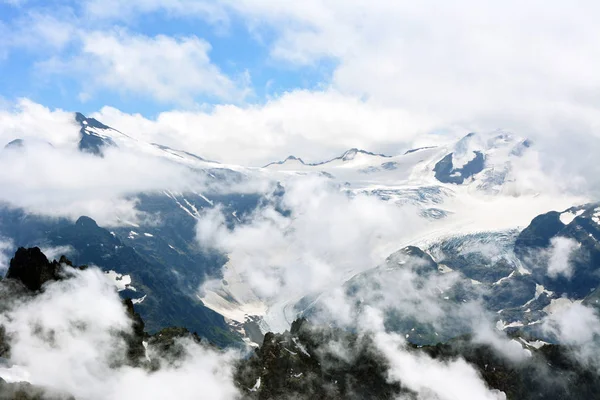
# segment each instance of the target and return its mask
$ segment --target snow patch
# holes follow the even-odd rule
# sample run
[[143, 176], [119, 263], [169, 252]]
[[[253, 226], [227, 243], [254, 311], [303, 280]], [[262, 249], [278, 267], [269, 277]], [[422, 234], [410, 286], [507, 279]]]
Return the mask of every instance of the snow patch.
[[584, 300], [572, 300], [565, 297], [563, 297], [556, 299], [552, 299], [550, 304], [542, 310], [549, 315], [551, 315], [569, 308], [574, 304], [580, 304]]
[[520, 338], [518, 339], [526, 345], [532, 347], [536, 349], [539, 349], [544, 346], [548, 344], [550, 343], [548, 343], [540, 340], [532, 341], [528, 341], [522, 338]]
[[592, 216], [592, 221], [597, 224], [600, 225], [600, 207], [599, 207], [594, 210], [594, 214]]
[[580, 210], [575, 213], [574, 212], [566, 211], [560, 214], [559, 218], [562, 223], [566, 225], [569, 225], [577, 216], [581, 215], [584, 211], [585, 210]]
[[147, 295], [144, 295], [143, 297], [136, 299], [132, 299], [132, 303], [135, 305], [136, 304], [140, 304], [146, 299]]
[[499, 320], [496, 324], [496, 328], [499, 330], [504, 330], [508, 328], [521, 327], [525, 326], [524, 325], [522, 322], [518, 321], [507, 324], [502, 320]]
[[130, 286], [132, 282], [130, 275], [126, 275], [120, 274], [114, 271], [111, 270], [105, 273], [107, 277], [116, 287], [118, 291], [122, 291], [128, 289], [134, 289]]
[[258, 377], [258, 378], [253, 388], [249, 389], [249, 391], [254, 392], [258, 391], [260, 389], [261, 385], [261, 377]]

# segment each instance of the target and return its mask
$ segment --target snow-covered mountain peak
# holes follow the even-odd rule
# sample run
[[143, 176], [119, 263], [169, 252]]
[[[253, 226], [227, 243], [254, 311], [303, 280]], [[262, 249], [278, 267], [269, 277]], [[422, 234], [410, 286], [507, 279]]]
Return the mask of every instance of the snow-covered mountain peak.
[[281, 161], [272, 162], [264, 166], [264, 168], [286, 165], [287, 166], [296, 164], [303, 165], [311, 165], [313, 164], [308, 164], [304, 162], [301, 158], [296, 157], [290, 154], [287, 158]]
[[80, 140], [78, 146], [81, 151], [90, 153], [95, 155], [102, 156], [104, 148], [117, 146], [112, 137], [121, 133], [93, 118], [89, 118], [82, 114], [83, 113], [75, 112], [75, 121], [80, 124]]
[[343, 153], [341, 156], [329, 161], [335, 161], [333, 160], [339, 159], [343, 161], [350, 161], [354, 160], [357, 156], [362, 156], [360, 155], [375, 157], [389, 158], [391, 156], [389, 156], [382, 154], [378, 154], [356, 148], [352, 148]]
[[272, 162], [266, 165], [265, 168], [280, 169], [290, 170], [295, 168], [308, 167], [315, 167], [324, 168], [344, 166], [349, 167], [376, 164], [381, 164], [380, 159], [386, 159], [391, 157], [383, 154], [379, 154], [356, 148], [351, 148], [343, 153], [339, 156], [326, 161], [311, 163], [307, 163], [300, 158], [292, 155], [289, 156], [283, 161]]

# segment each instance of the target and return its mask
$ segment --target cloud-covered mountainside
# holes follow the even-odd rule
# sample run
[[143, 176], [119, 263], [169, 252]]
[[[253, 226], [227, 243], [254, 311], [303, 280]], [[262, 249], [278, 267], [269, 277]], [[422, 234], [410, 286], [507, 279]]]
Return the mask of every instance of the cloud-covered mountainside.
[[[384, 332], [382, 316], [372, 309], [359, 331], [353, 332], [310, 324], [305, 318], [294, 321], [289, 331], [278, 334], [267, 333], [261, 346], [246, 356], [239, 352], [220, 350], [184, 328], [168, 327], [149, 335], [131, 300], [120, 300], [110, 279], [95, 267], [75, 267], [66, 257], [50, 262], [38, 248], [19, 248], [12, 260], [5, 279], [0, 282], [2, 300], [0, 342], [3, 378], [0, 382], [0, 397], [5, 399], [144, 398], [269, 399], [292, 398], [363, 399], [419, 398], [526, 399], [543, 398], [592, 398], [600, 387], [596, 366], [579, 364], [568, 347], [534, 341], [527, 336], [513, 335], [509, 338], [497, 338], [498, 344], [479, 343], [470, 336], [462, 336], [435, 346], [417, 346], [406, 341], [402, 336]], [[511, 350], [498, 350], [500, 343]]]
[[305, 162], [296, 155], [258, 167], [218, 163], [201, 155], [144, 140], [140, 132], [124, 132], [82, 114], [56, 114], [51, 126], [0, 132], [6, 144], [0, 152], [0, 267], [5, 277], [0, 284], [0, 398], [67, 398], [86, 399], [167, 398], [190, 399], [281, 398], [476, 399], [593, 398], [600, 388], [600, 205], [581, 175], [568, 178], [543, 162], [542, 145], [507, 131], [470, 133], [459, 140], [385, 155], [355, 148], [321, 162]]

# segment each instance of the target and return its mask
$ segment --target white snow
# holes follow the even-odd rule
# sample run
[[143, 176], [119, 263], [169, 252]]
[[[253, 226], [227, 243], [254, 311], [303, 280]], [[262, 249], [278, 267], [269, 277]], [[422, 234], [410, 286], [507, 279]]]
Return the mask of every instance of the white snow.
[[309, 357], [310, 357], [310, 355], [305, 348], [302, 343], [300, 343], [296, 337], [293, 337], [292, 339], [294, 343], [303, 354]]
[[519, 340], [528, 346], [532, 347], [536, 349], [539, 349], [545, 345], [549, 344], [549, 343], [539, 340], [533, 341], [531, 342], [526, 340], [522, 338], [519, 338]]
[[143, 297], [136, 299], [132, 299], [132, 303], [135, 305], [136, 304], [140, 304], [146, 299], [147, 295], [144, 295]]
[[560, 214], [559, 218], [562, 223], [566, 225], [570, 224], [576, 217], [581, 215], [585, 210], [577, 210], [579, 211], [575, 212], [566, 211]]
[[147, 361], [151, 361], [151, 360], [148, 354], [148, 342], [146, 341], [142, 341], [143, 346], [145, 350], [145, 357]]
[[[539, 284], [536, 284], [536, 290], [533, 298], [527, 302], [521, 307], [526, 307], [539, 298], [541, 294], [545, 293], [546, 295], [550, 296], [554, 295], [552, 291], [546, 290], [544, 286]], [[529, 311], [524, 311], [527, 312]]]
[[258, 377], [258, 378], [253, 388], [249, 389], [252, 392], [256, 392], [259, 388], [260, 390], [261, 382], [261, 377]]
[[438, 271], [444, 274], [449, 273], [455, 271], [446, 265], [444, 264], [439, 264], [438, 269]]
[[[320, 165], [308, 165], [292, 160], [255, 170], [245, 169], [248, 174], [257, 173], [267, 178], [280, 181], [284, 187], [287, 181], [299, 175], [319, 175], [326, 173], [332, 176], [333, 181], [350, 194], [365, 194], [381, 197], [385, 196], [385, 201], [396, 204], [412, 213], [432, 207], [448, 212], [448, 216], [438, 220], [426, 219], [422, 225], [389, 243], [381, 243], [375, 251], [383, 259], [404, 246], [413, 245], [423, 248], [442, 239], [463, 235], [485, 232], [503, 232], [526, 227], [534, 217], [552, 210], [563, 210], [588, 202], [585, 198], [566, 195], [558, 196], [552, 193], [541, 193], [521, 189], [513, 184], [516, 178], [511, 173], [511, 152], [522, 139], [500, 132], [494, 132], [489, 135], [473, 135], [460, 142], [387, 158], [359, 153], [345, 159], [336, 159]], [[277, 332], [287, 329], [294, 318], [294, 305], [296, 300], [302, 298], [307, 293], [290, 293], [285, 301], [280, 299], [268, 300], [254, 293], [243, 277], [236, 274], [236, 260], [230, 260], [223, 271], [226, 283], [215, 281], [199, 296], [206, 306], [234, 321], [243, 322], [251, 315], [263, 317], [264, 327]], [[462, 185], [444, 184], [435, 179], [433, 169], [436, 163], [449, 153], [453, 153], [453, 167], [459, 168], [476, 157], [474, 151], [483, 151], [486, 155], [486, 168], [471, 181]], [[347, 271], [331, 282], [331, 287], [339, 287], [351, 276], [377, 266], [365, 264], [364, 269]], [[485, 178], [499, 171], [506, 172], [508, 177], [499, 183], [492, 182], [489, 187], [483, 188]], [[169, 196], [192, 217], [199, 218], [194, 209], [170, 192]], [[518, 263], [514, 272], [495, 283], [500, 284], [516, 274], [531, 274]], [[450, 273], [453, 269], [440, 264], [439, 272]], [[383, 163], [392, 163], [392, 168], [382, 167]], [[498, 210], [512, 210], [506, 214]], [[600, 206], [597, 220], [600, 224]]]
[[507, 324], [502, 320], [499, 320], [496, 324], [496, 328], [499, 330], [504, 330], [508, 328], [519, 327], [523, 327], [524, 325], [522, 322], [518, 321]]
[[511, 278], [515, 275], [515, 271], [514, 270], [506, 277], [504, 277], [493, 283], [493, 285], [498, 285], [507, 280]]
[[104, 272], [109, 280], [114, 283], [118, 291], [122, 291], [129, 288], [132, 289], [130, 286], [132, 282], [130, 275], [123, 275], [111, 270], [112, 271]]
[[572, 300], [565, 297], [563, 297], [556, 299], [552, 299], [550, 305], [546, 306], [543, 311], [550, 315], [554, 314], [563, 310], [570, 308], [574, 304], [580, 304], [583, 300]]
[[599, 207], [594, 210], [594, 214], [592, 216], [592, 221], [600, 225], [600, 207]]

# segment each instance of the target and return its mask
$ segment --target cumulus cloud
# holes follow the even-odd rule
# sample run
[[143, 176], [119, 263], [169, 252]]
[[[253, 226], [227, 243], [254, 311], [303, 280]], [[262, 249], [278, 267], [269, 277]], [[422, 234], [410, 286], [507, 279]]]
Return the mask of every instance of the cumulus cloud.
[[59, 260], [62, 255], [69, 257], [76, 251], [73, 247], [69, 245], [64, 246], [46, 247], [41, 248], [42, 253], [50, 260]]
[[577, 251], [581, 248], [581, 244], [572, 238], [558, 236], [551, 239], [548, 247], [531, 252], [526, 258], [529, 265], [544, 273], [550, 278], [555, 279], [562, 277], [569, 279], [573, 276], [574, 270], [574, 262], [576, 257], [583, 257]]
[[82, 215], [87, 215], [106, 225], [118, 224], [120, 220], [135, 221], [146, 217], [136, 210], [136, 193], [163, 190], [183, 191], [204, 188], [204, 179], [187, 166], [144, 152], [144, 145], [123, 136], [134, 147], [107, 148], [103, 158], [78, 151], [79, 127], [75, 122], [73, 114], [60, 110], [51, 110], [27, 100], [21, 100], [15, 109], [0, 110], [0, 147], [16, 139], [24, 139], [26, 146], [9, 148], [0, 150], [0, 202], [13, 207], [22, 208], [29, 212], [46, 216], [76, 218]]
[[29, 144], [23, 148], [4, 150], [0, 155], [0, 184], [3, 188], [0, 200], [10, 206], [20, 208], [35, 214], [76, 219], [82, 215], [87, 215], [106, 225], [118, 224], [119, 219], [133, 221], [144, 217], [135, 209], [136, 203], [135, 194], [163, 189], [175, 188], [184, 189], [199, 181], [192, 172], [181, 166], [165, 161], [117, 149], [107, 151], [103, 158], [75, 150], [54, 148], [43, 144]]
[[[313, 162], [329, 158], [350, 147], [395, 153], [408, 147], [442, 142], [457, 134], [505, 128], [534, 139], [535, 145], [543, 149], [542, 165], [573, 186], [589, 190], [588, 180], [598, 184], [598, 167], [591, 155], [580, 154], [581, 145], [596, 147], [599, 122], [595, 89], [600, 86], [594, 40], [597, 26], [588, 18], [599, 5], [591, 1], [583, 0], [584, 7], [573, 7], [554, 2], [535, 2], [525, 7], [514, 1], [497, 5], [464, 0], [453, 6], [432, 0], [418, 6], [408, 1], [341, 2], [336, 0], [311, 0], [301, 5], [268, 1], [179, 1], [147, 0], [101, 2], [89, 0], [69, 12], [76, 15], [69, 24], [39, 11], [33, 31], [60, 48], [67, 37], [75, 37], [71, 51], [40, 64], [42, 70], [65, 73], [85, 84], [80, 96], [84, 100], [97, 91], [108, 90], [135, 96], [149, 96], [158, 101], [197, 109], [193, 112], [164, 112], [153, 121], [107, 108], [101, 111], [113, 125], [130, 132], [138, 131], [149, 136], [162, 136], [159, 142], [182, 145], [215, 159], [260, 165], [293, 153]], [[207, 97], [230, 103], [243, 99], [251, 86], [244, 70], [231, 77], [209, 57], [210, 44], [200, 38], [186, 34], [146, 36], [135, 32], [136, 19], [128, 16], [150, 13], [201, 21], [241, 21], [261, 46], [269, 46], [272, 64], [291, 63], [301, 71], [310, 70], [323, 61], [330, 61], [332, 71], [323, 82], [313, 82], [319, 90], [282, 92], [263, 104], [241, 107], [222, 105], [207, 110], [193, 101]], [[55, 26], [54, 20], [75, 26], [74, 31], [45, 28]], [[528, 179], [538, 179], [533, 173], [520, 172]], [[115, 21], [130, 28], [114, 28]]]
[[232, 362], [236, 355], [232, 352], [219, 352], [191, 342], [182, 342], [188, 354], [179, 365], [164, 365], [159, 371], [152, 373], [139, 368], [120, 366], [125, 357], [125, 342], [119, 332], [131, 332], [131, 322], [114, 288], [99, 269], [91, 268], [85, 271], [75, 271], [73, 278], [47, 285], [44, 292], [35, 297], [16, 302], [0, 316], [0, 320], [11, 340], [11, 363], [15, 364], [31, 383], [86, 399], [125, 399], [136, 397], [159, 399], [170, 397], [185, 399], [233, 399], [238, 394], [232, 382]]
[[206, 41], [195, 36], [172, 37], [164, 35], [158, 35], [153, 37], [132, 33], [122, 29], [110, 31], [97, 31], [79, 30], [81, 49], [70, 59], [54, 58], [40, 64], [40, 68], [46, 73], [73, 73], [79, 75], [86, 84], [81, 91], [85, 98], [100, 90], [109, 90], [139, 96], [150, 96], [160, 102], [183, 104], [192, 104], [197, 95], [234, 102], [242, 100], [248, 92], [247, 85], [247, 78], [241, 70], [239, 82], [233, 81], [211, 62], [209, 55], [212, 46]]
[[[382, 202], [378, 198], [361, 195], [351, 198], [323, 178], [317, 177], [292, 178], [285, 186], [285, 193], [280, 199], [274, 198], [271, 203], [258, 209], [244, 221], [231, 230], [225, 224], [223, 216], [218, 209], [211, 210], [199, 221], [197, 230], [200, 243], [227, 253], [236, 273], [248, 277], [248, 283], [261, 298], [274, 299], [317, 291], [353, 273], [373, 266], [396, 246], [390, 247], [390, 242], [398, 243], [409, 234], [408, 227], [417, 227], [420, 220], [413, 211]], [[288, 210], [290, 215], [282, 214], [279, 210]]]
[[571, 260], [572, 253], [581, 246], [576, 240], [563, 237], [556, 237], [551, 239], [551, 242], [549, 250], [548, 271], [547, 269], [548, 274], [551, 278], [555, 278], [561, 275], [567, 278], [571, 278], [573, 274], [573, 266]]
[[566, 307], [563, 307], [545, 319], [542, 326], [545, 332], [551, 335], [560, 342], [573, 347], [572, 352], [576, 359], [586, 366], [593, 366], [600, 372], [600, 319], [596, 310], [590, 307], [575, 302]]
[[0, 146], [4, 147], [9, 142], [16, 139], [30, 139], [39, 142], [50, 143], [57, 146], [65, 146], [75, 148], [79, 138], [79, 127], [74, 120], [73, 113], [59, 109], [52, 110], [40, 104], [34, 102], [28, 99], [23, 98], [13, 103], [6, 103], [0, 110]]
[[[124, 131], [142, 135], [175, 147], [184, 147], [212, 159], [246, 165], [261, 166], [292, 154], [310, 162], [317, 162], [335, 157], [341, 152], [354, 147], [397, 154], [410, 145], [419, 133], [423, 134], [435, 126], [435, 121], [422, 119], [408, 114], [399, 109], [377, 106], [353, 96], [346, 96], [331, 90], [316, 92], [297, 90], [270, 100], [264, 105], [246, 106], [218, 105], [207, 111], [177, 111], [163, 112], [154, 119], [148, 119], [138, 114], [130, 115], [110, 107], [105, 107], [94, 116], [106, 123]], [[449, 139], [432, 136], [420, 139], [430, 144]]]
[[[166, 12], [175, 17], [188, 16], [205, 20], [207, 7], [225, 19], [233, 15], [246, 23], [248, 30], [271, 50], [271, 63], [287, 63], [309, 70], [324, 61], [333, 61], [331, 78], [319, 83], [326, 90], [287, 94], [264, 105], [241, 109], [223, 106], [210, 113], [164, 113], [154, 125], [136, 118], [146, 128], [183, 134], [192, 147], [196, 141], [219, 159], [231, 154], [242, 162], [264, 163], [291, 153], [316, 162], [351, 147], [365, 147], [372, 150], [398, 150], [419, 133], [437, 132], [418, 144], [431, 144], [443, 132], [491, 131], [497, 128], [505, 128], [531, 138], [549, 154], [543, 161], [544, 165], [574, 185], [573, 176], [580, 175], [597, 183], [598, 167], [588, 156], [576, 157], [583, 143], [592, 143], [598, 132], [597, 97], [592, 94], [600, 85], [596, 72], [600, 64], [593, 39], [599, 30], [589, 16], [599, 7], [594, 1], [583, 1], [581, 8], [554, 2], [534, 2], [525, 6], [515, 1], [497, 5], [467, 0], [452, 5], [433, 0], [417, 5], [409, 1], [344, 2], [335, 0], [313, 0], [299, 4], [271, 1], [172, 2], [139, 0], [131, 1], [113, 0], [108, 6], [92, 1], [85, 3], [98, 14], [105, 10], [107, 16], [128, 12], [147, 13]], [[214, 133], [226, 138], [221, 141], [208, 139]]]
[[383, 325], [383, 316], [379, 310], [368, 308], [363, 317], [363, 329], [374, 334], [374, 344], [389, 362], [388, 379], [393, 382], [400, 382], [403, 386], [416, 392], [421, 399], [432, 399], [449, 400], [458, 399], [497, 400], [506, 399], [505, 394], [488, 388], [475, 369], [462, 359], [446, 362], [435, 360], [425, 355], [407, 351], [406, 342], [400, 335], [386, 332]]

